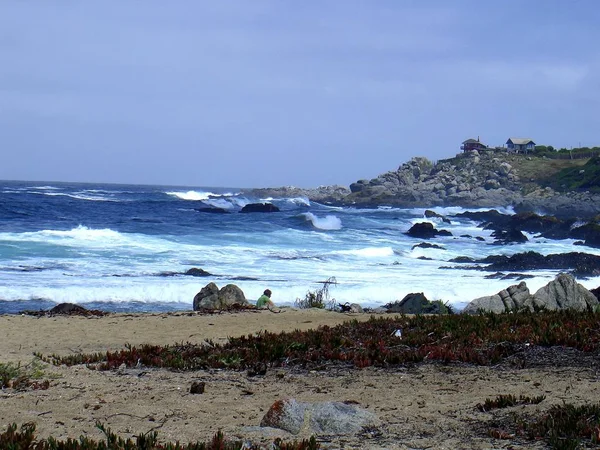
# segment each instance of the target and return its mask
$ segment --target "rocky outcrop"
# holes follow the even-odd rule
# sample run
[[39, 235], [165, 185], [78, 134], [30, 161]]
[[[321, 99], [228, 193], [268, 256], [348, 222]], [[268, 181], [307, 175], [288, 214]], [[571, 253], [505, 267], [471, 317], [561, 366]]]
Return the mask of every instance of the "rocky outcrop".
[[[531, 169], [535, 157], [510, 154], [503, 149], [480, 152], [471, 152], [434, 163], [422, 157], [413, 158], [399, 167], [370, 180], [362, 179], [350, 184], [350, 189], [340, 186], [324, 186], [314, 189], [304, 189], [288, 187], [249, 190], [244, 193], [263, 198], [302, 197], [321, 203], [350, 206], [369, 207], [384, 205], [403, 207], [461, 206], [478, 208], [511, 206], [518, 212], [542, 211], [546, 214], [561, 217], [594, 217], [600, 209], [600, 193], [584, 191], [559, 192], [549, 187], [540, 186], [539, 181], [530, 177]], [[539, 158], [538, 179], [542, 178], [548, 174], [542, 173], [547, 166], [543, 158]]]
[[282, 429], [296, 435], [302, 431], [306, 431], [322, 435], [341, 435], [354, 434], [361, 431], [365, 427], [371, 427], [379, 425], [379, 420], [374, 414], [353, 404], [349, 404], [341, 402], [320, 402], [312, 403], [298, 402], [294, 398], [282, 400], [277, 400], [270, 408], [261, 421], [260, 426]]
[[371, 180], [360, 180], [350, 186], [351, 192], [341, 203], [362, 206], [387, 205], [403, 207], [460, 206], [467, 207], [490, 207], [513, 206], [516, 212], [543, 211], [547, 214], [558, 215], [562, 217], [593, 217], [600, 207], [600, 195], [588, 192], [574, 192], [560, 193], [548, 187], [541, 187], [528, 179], [524, 180], [518, 175], [523, 156], [510, 155], [503, 151], [487, 151], [482, 153], [472, 152], [451, 159], [439, 161], [434, 164], [424, 158], [414, 158], [402, 165], [396, 170], [385, 173]]
[[330, 186], [320, 186], [314, 189], [306, 189], [289, 186], [274, 188], [265, 188], [246, 190], [242, 193], [261, 198], [306, 198], [316, 202], [328, 204], [339, 204], [352, 192], [347, 187], [336, 185]]
[[511, 286], [495, 295], [477, 298], [472, 301], [464, 308], [463, 313], [470, 314], [476, 314], [482, 312], [502, 313], [523, 310], [537, 311], [542, 310], [555, 310], [574, 309], [579, 311], [597, 308], [600, 304], [596, 296], [581, 285], [570, 275], [561, 273], [552, 281], [531, 295], [524, 281], [516, 285]]
[[228, 284], [219, 290], [218, 286], [215, 283], [211, 282], [204, 287], [193, 299], [193, 311], [208, 310], [225, 310], [234, 305], [249, 305], [242, 290], [237, 286], [233, 284]]

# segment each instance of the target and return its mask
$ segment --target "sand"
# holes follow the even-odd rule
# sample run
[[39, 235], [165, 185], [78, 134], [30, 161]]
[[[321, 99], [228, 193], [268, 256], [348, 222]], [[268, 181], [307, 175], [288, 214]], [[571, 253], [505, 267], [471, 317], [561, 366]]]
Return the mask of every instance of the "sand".
[[[49, 389], [18, 392], [8, 388], [0, 392], [0, 425], [4, 430], [9, 423], [35, 422], [38, 437], [75, 438], [84, 435], [99, 439], [104, 435], [94, 426], [99, 421], [124, 438], [157, 429], [161, 441], [193, 442], [210, 439], [220, 428], [228, 437], [250, 439], [255, 442], [270, 442], [276, 436], [292, 440], [308, 436], [257, 427], [263, 416], [275, 400], [292, 397], [300, 401], [353, 401], [378, 416], [382, 424], [378, 429], [356, 435], [319, 438], [325, 448], [453, 449], [544, 448], [543, 443], [517, 440], [496, 440], [486, 434], [493, 421], [504, 420], [510, 412], [534, 412], [564, 401], [579, 404], [598, 399], [599, 377], [593, 367], [556, 366], [520, 369], [504, 366], [478, 367], [456, 364], [421, 364], [416, 366], [385, 369], [305, 371], [281, 369], [268, 370], [265, 376], [250, 377], [244, 372], [214, 370], [179, 373], [160, 369], [134, 369], [100, 372], [81, 366], [45, 366], [44, 373], [52, 380]], [[0, 363], [31, 364], [34, 353], [66, 355], [122, 349], [126, 343], [134, 345], [149, 343], [166, 345], [183, 342], [200, 343], [207, 339], [225, 343], [228, 337], [266, 331], [304, 330], [322, 325], [335, 325], [349, 319], [366, 320], [371, 316], [364, 314], [349, 315], [319, 310], [287, 310], [278, 315], [267, 311], [198, 315], [194, 313], [147, 314], [115, 314], [103, 317], [37, 317], [14, 315], [0, 316]], [[546, 395], [546, 399], [538, 405], [520, 406], [492, 413], [480, 412], [475, 405], [500, 394]], [[190, 394], [190, 385], [197, 380], [206, 382], [205, 394]]]

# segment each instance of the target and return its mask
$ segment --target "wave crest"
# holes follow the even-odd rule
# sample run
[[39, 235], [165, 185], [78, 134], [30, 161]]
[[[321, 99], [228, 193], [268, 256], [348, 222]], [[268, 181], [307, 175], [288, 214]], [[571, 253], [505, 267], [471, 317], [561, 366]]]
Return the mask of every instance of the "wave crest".
[[308, 221], [310, 221], [315, 228], [323, 230], [340, 230], [342, 227], [342, 222], [337, 216], [333, 215], [328, 215], [324, 217], [319, 217], [309, 212], [301, 215]]

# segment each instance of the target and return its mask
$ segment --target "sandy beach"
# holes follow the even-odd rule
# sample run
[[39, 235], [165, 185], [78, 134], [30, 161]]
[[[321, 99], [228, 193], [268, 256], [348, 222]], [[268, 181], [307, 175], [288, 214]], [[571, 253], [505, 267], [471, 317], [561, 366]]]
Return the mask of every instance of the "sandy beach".
[[[18, 392], [7, 388], [0, 393], [0, 419], [4, 430], [9, 423], [36, 423], [38, 437], [75, 438], [84, 435], [100, 439], [104, 436], [94, 425], [99, 421], [124, 438], [157, 429], [161, 441], [193, 442], [210, 439], [220, 428], [227, 436], [267, 443], [279, 436], [291, 440], [308, 437], [271, 429], [260, 429], [258, 425], [269, 407], [278, 399], [294, 398], [300, 401], [351, 401], [376, 414], [382, 423], [378, 429], [356, 435], [319, 438], [324, 448], [466, 449], [519, 448], [545, 448], [542, 443], [492, 439], [487, 434], [488, 428], [508, 414], [505, 410], [489, 413], [479, 411], [475, 405], [500, 394], [547, 396], [541, 404], [509, 408], [517, 412], [541, 410], [564, 401], [578, 404], [598, 398], [598, 372], [592, 367], [583, 365], [576, 367], [561, 364], [522, 369], [505, 366], [487, 367], [430, 363], [384, 370], [380, 369], [305, 371], [290, 369], [269, 369], [265, 376], [250, 377], [247, 373], [219, 370], [184, 372], [145, 368], [100, 372], [81, 366], [44, 366], [44, 375], [51, 380], [49, 389]], [[126, 344], [137, 345], [145, 343], [168, 345], [182, 342], [201, 343], [208, 338], [219, 344], [231, 337], [255, 333], [264, 330], [276, 332], [308, 329], [323, 325], [333, 326], [349, 319], [369, 320], [368, 314], [348, 315], [320, 310], [287, 310], [280, 314], [265, 311], [199, 315], [190, 312], [155, 314], [113, 314], [102, 317], [36, 317], [16, 315], [0, 315], [0, 363], [31, 364], [34, 353], [64, 355], [122, 349]], [[192, 381], [205, 381], [205, 394], [190, 394]]]

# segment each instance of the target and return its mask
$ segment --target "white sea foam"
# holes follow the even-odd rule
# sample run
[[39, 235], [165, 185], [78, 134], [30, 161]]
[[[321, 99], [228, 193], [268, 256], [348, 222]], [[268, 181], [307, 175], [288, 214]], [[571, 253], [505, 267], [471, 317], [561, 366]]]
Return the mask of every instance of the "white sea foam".
[[340, 230], [342, 227], [342, 223], [340, 219], [336, 216], [332, 215], [328, 215], [324, 217], [319, 217], [310, 212], [308, 213], [304, 213], [302, 214], [307, 220], [311, 222], [314, 227], [321, 230]]
[[28, 189], [47, 190], [61, 190], [62, 188], [46, 185], [48, 186], [34, 186], [26, 188], [23, 189]]
[[296, 205], [305, 206], [309, 207], [311, 204], [309, 199], [304, 197], [295, 197], [297, 198], [292, 198], [286, 199], [287, 201], [292, 203]]
[[335, 254], [346, 255], [350, 255], [369, 258], [384, 257], [392, 256], [395, 254], [394, 250], [390, 247], [369, 247], [365, 248], [346, 250], [342, 250], [331, 252]]
[[48, 196], [61, 196], [68, 197], [81, 200], [94, 201], [118, 201], [113, 198], [109, 198], [102, 196], [92, 195], [81, 193], [68, 193], [48, 192], [43, 192], [39, 193]]

